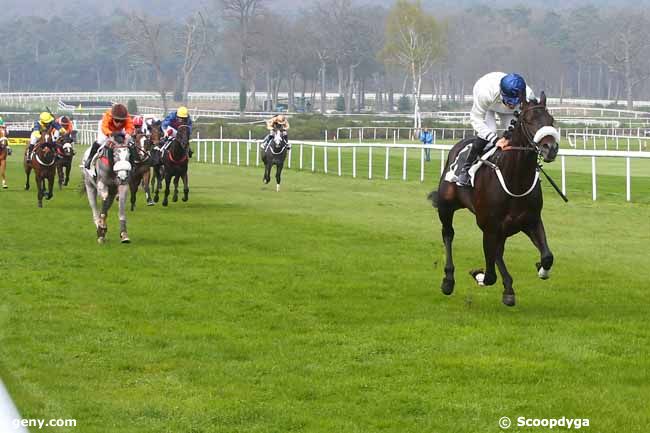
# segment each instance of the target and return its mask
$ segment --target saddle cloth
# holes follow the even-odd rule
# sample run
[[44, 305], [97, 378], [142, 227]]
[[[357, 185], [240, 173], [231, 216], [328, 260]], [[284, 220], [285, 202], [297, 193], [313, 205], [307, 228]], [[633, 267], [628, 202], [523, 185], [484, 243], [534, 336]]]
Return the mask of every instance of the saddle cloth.
[[[458, 179], [456, 173], [460, 171], [460, 167], [464, 164], [470, 152], [472, 143], [468, 143], [457, 155], [456, 157], [445, 174], [444, 180], [454, 184]], [[489, 159], [497, 150], [497, 146], [491, 146], [491, 148], [480, 157], [471, 167], [468, 172], [470, 176], [472, 186], [474, 186], [475, 176], [485, 160]]]

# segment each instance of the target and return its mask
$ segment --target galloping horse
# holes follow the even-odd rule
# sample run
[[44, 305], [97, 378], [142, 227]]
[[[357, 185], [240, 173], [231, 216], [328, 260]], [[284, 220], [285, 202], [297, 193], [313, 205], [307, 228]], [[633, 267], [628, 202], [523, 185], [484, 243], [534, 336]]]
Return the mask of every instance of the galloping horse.
[[[37, 197], [38, 203], [38, 207], [42, 209], [42, 200], [44, 195], [48, 201], [53, 197], [53, 188], [56, 171], [56, 162], [57, 158], [56, 149], [56, 143], [52, 142], [52, 130], [41, 136], [33, 149], [33, 154], [30, 161], [27, 161], [27, 154], [29, 151], [27, 145], [25, 151], [24, 167], [26, 175], [26, 180], [25, 189], [30, 190], [30, 182], [29, 180], [32, 169], [34, 169], [38, 193]], [[48, 183], [47, 194], [45, 192], [45, 179]]]
[[141, 183], [145, 193], [147, 205], [151, 206], [155, 204], [151, 197], [150, 190], [151, 169], [152, 165], [152, 148], [160, 144], [160, 140], [162, 135], [161, 121], [152, 122], [151, 136], [141, 133], [135, 135], [135, 145], [134, 168], [130, 179], [131, 203], [131, 212], [135, 209], [137, 191]]
[[[188, 172], [189, 125], [179, 125], [176, 136], [170, 143], [167, 150], [163, 156], [161, 174], [158, 176], [164, 176], [165, 180], [165, 190], [163, 202], [163, 206], [168, 206], [168, 198], [170, 191], [170, 180], [174, 177], [174, 190], [173, 201], [177, 203], [178, 197], [178, 188], [179, 178], [182, 178], [184, 187], [182, 201], [187, 201], [189, 193]], [[155, 193], [154, 200], [158, 201], [159, 188], [157, 187]], [[158, 186], [161, 184], [159, 180]]]
[[57, 142], [57, 151], [58, 157], [57, 162], [58, 182], [60, 189], [65, 185], [66, 187], [69, 183], [72, 160], [75, 154], [73, 146], [73, 143], [76, 139], [76, 130], [71, 133], [62, 135]]
[[[112, 152], [114, 161], [111, 167], [109, 158], [105, 155], [98, 156], [94, 165], [95, 175], [82, 167], [85, 188], [90, 206], [93, 214], [93, 218], [97, 231], [97, 240], [100, 244], [104, 243], [107, 230], [107, 218], [108, 212], [117, 195], [119, 199], [120, 237], [121, 243], [129, 243], [126, 221], [126, 202], [129, 186], [129, 178], [131, 173], [130, 154], [130, 144], [125, 142], [125, 135], [116, 132], [107, 142], [105, 146], [105, 151]], [[97, 207], [97, 199], [98, 193], [102, 200], [101, 213]], [[90, 147], [84, 154], [84, 162], [89, 157]]]
[[520, 96], [523, 103], [512, 132], [509, 145], [496, 151], [484, 164], [475, 176], [474, 188], [459, 187], [454, 183], [445, 180], [445, 174], [460, 152], [473, 138], [459, 142], [450, 151], [445, 169], [437, 190], [428, 195], [438, 211], [446, 253], [445, 275], [441, 288], [444, 295], [450, 295], [454, 289], [454, 266], [452, 254], [452, 243], [454, 235], [453, 218], [455, 210], [466, 208], [476, 215], [476, 222], [483, 232], [483, 247], [485, 259], [485, 270], [475, 270], [470, 273], [479, 285], [493, 285], [496, 281], [495, 262], [501, 274], [504, 288], [502, 300], [505, 305], [515, 306], [515, 293], [512, 286], [513, 280], [506, 267], [504, 260], [504, 249], [507, 238], [523, 230], [540, 252], [541, 260], [536, 264], [539, 278], [546, 279], [553, 264], [553, 256], [548, 246], [541, 214], [543, 203], [541, 185], [539, 181], [538, 156], [551, 163], [556, 157], [559, 146], [559, 135], [553, 126], [554, 119], [546, 109], [546, 97], [543, 91], [539, 100], [526, 101], [525, 95]]
[[0, 176], [2, 179], [2, 188], [7, 189], [6, 178], [6, 160], [9, 152], [8, 143], [8, 139], [6, 135], [5, 127], [0, 127]]
[[281, 174], [286, 157], [288, 152], [289, 146], [287, 141], [283, 134], [281, 129], [275, 128], [269, 141], [266, 145], [262, 156], [262, 160], [265, 165], [265, 169], [263, 178], [263, 182], [267, 185], [270, 181], [270, 174], [274, 164], [276, 167], [276, 191], [280, 192]]

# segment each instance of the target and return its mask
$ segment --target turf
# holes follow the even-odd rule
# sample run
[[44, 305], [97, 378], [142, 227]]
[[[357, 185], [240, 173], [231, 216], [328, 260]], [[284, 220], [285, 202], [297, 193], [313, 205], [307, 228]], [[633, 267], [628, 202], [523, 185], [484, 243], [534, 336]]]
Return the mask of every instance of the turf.
[[[598, 178], [605, 193], [592, 203], [589, 173], [570, 172], [570, 204], [565, 204], [546, 186], [544, 219], [556, 263], [549, 281], [539, 281], [533, 268], [538, 255], [526, 237], [516, 236], [507, 244], [506, 259], [514, 278], [518, 305], [510, 309], [501, 304], [501, 286], [476, 288], [466, 271], [482, 264], [480, 234], [468, 212], [457, 213], [455, 248], [458, 287], [450, 298], [439, 291], [444, 256], [438, 219], [425, 197], [433, 184], [433, 174], [422, 184], [414, 170], [408, 180], [370, 180], [285, 170], [282, 193], [261, 185], [261, 168], [192, 164], [190, 202], [146, 208], [141, 197], [136, 213], [129, 213], [130, 245], [119, 245], [116, 208], [109, 218], [109, 244], [97, 246], [88, 205], [75, 186], [59, 192], [39, 210], [34, 191], [21, 191], [22, 176], [15, 157], [9, 163], [10, 190], [0, 190], [0, 295], [0, 373], [25, 418], [76, 418], [78, 427], [40, 431], [97, 433], [194, 432], [497, 432], [501, 416], [590, 418], [590, 432], [645, 432], [650, 421], [647, 405], [650, 395], [647, 265], [650, 219], [648, 177], [637, 176], [638, 188], [631, 204], [624, 201], [624, 181], [617, 169]], [[80, 183], [76, 170], [73, 185]]]

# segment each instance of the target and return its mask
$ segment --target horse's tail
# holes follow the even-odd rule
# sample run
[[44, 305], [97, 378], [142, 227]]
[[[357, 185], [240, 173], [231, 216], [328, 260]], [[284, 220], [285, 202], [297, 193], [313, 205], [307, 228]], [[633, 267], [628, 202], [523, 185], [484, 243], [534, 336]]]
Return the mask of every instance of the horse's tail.
[[437, 208], [438, 206], [439, 200], [439, 196], [438, 189], [437, 189], [435, 190], [434, 190], [428, 194], [427, 199], [431, 201], [434, 208]]

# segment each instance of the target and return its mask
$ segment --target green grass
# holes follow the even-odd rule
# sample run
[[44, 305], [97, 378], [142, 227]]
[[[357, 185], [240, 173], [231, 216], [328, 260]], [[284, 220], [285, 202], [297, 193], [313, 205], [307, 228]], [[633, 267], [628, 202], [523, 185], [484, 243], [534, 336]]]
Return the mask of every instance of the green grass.
[[[515, 280], [518, 306], [510, 309], [501, 304], [501, 286], [476, 288], [466, 271], [482, 265], [481, 235], [466, 210], [457, 214], [455, 249], [458, 288], [450, 298], [439, 292], [444, 256], [438, 219], [425, 197], [435, 181], [371, 180], [286, 170], [281, 194], [261, 185], [261, 168], [192, 164], [190, 202], [146, 208], [141, 198], [137, 212], [128, 214], [132, 245], [119, 245], [116, 208], [109, 217], [109, 244], [97, 246], [88, 205], [75, 186], [61, 192], [37, 210], [35, 191], [22, 192], [23, 178], [15, 155], [9, 162], [9, 190], [0, 190], [0, 270], [0, 373], [25, 418], [74, 418], [78, 428], [41, 431], [97, 433], [194, 432], [497, 432], [500, 416], [590, 418], [591, 432], [645, 432], [650, 421], [646, 403], [650, 398], [647, 270], [650, 217], [648, 174], [634, 179], [640, 189], [631, 204], [624, 201], [624, 182], [616, 166], [599, 178], [604, 192], [595, 203], [590, 200], [590, 174], [570, 172], [570, 204], [564, 204], [546, 185], [544, 218], [556, 263], [550, 281], [539, 281], [535, 272], [536, 251], [524, 235], [515, 236], [507, 244], [506, 259]], [[80, 183], [77, 170], [72, 185]]]

